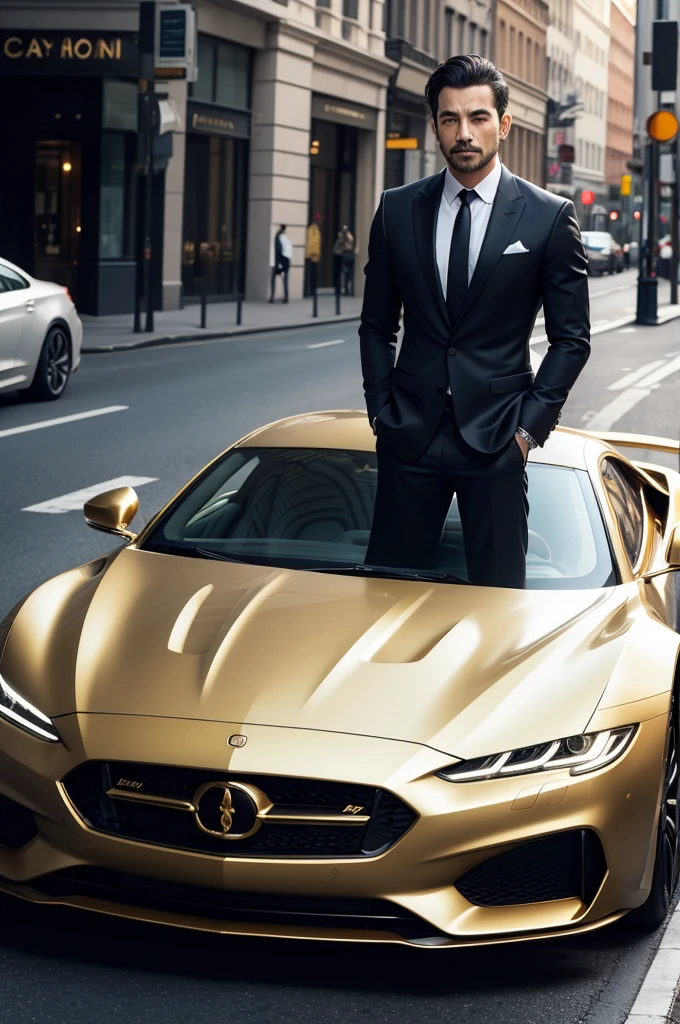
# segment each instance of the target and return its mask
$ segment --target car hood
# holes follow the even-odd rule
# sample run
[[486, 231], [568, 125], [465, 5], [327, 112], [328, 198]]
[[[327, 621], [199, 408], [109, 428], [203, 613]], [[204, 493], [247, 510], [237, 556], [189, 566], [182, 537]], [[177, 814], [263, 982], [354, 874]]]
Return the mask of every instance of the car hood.
[[[619, 588], [582, 591], [519, 591], [341, 576], [179, 557], [127, 548], [121, 551], [97, 579], [63, 575], [40, 588], [22, 605], [3, 657], [3, 674], [52, 717], [71, 712], [157, 716], [353, 733], [421, 743], [455, 756], [466, 757], [584, 731], [617, 660], [629, 620]], [[67, 599], [50, 598], [50, 586], [70, 595]]]

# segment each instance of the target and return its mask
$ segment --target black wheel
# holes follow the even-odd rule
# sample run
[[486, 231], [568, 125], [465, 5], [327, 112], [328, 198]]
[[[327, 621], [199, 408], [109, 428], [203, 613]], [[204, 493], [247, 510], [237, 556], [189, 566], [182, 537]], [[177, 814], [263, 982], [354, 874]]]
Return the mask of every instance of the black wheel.
[[65, 389], [71, 373], [71, 348], [69, 336], [65, 328], [55, 325], [49, 329], [43, 344], [33, 380], [29, 387], [18, 392], [20, 399], [28, 401], [46, 401], [58, 399]]
[[677, 701], [675, 695], [672, 701], [668, 728], [667, 755], [662, 793], [656, 855], [650, 895], [644, 904], [629, 915], [633, 924], [646, 930], [653, 930], [659, 927], [665, 919], [677, 885], [680, 871], [679, 842], [680, 812], [680, 744]]

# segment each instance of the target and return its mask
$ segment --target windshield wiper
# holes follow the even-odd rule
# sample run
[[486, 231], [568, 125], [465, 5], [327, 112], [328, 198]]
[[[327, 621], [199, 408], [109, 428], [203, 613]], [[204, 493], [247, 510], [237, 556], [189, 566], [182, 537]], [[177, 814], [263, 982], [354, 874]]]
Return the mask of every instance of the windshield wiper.
[[463, 585], [470, 585], [469, 581], [455, 574], [442, 570], [403, 570], [392, 567], [382, 567], [361, 563], [349, 566], [326, 566], [311, 568], [306, 571], [345, 575], [369, 576], [376, 578], [403, 579], [403, 580], [448, 583]]
[[187, 553], [192, 554], [197, 554], [202, 557], [211, 558], [211, 559], [241, 564], [258, 564], [256, 563], [252, 563], [211, 550], [200, 547], [195, 547], [187, 550]]

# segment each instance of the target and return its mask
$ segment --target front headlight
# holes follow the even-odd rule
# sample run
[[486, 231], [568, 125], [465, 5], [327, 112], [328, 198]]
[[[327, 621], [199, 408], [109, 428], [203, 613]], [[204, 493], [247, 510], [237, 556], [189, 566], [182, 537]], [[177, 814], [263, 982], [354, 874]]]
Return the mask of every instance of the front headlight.
[[22, 697], [8, 684], [0, 674], [0, 717], [25, 731], [31, 735], [47, 742], [60, 742], [60, 738], [50, 718]]
[[637, 729], [637, 725], [630, 725], [616, 729], [568, 737], [563, 739], [460, 762], [437, 773], [439, 777], [451, 782], [468, 782], [557, 769], [568, 768], [573, 776], [596, 770], [612, 762], [622, 755], [630, 743]]

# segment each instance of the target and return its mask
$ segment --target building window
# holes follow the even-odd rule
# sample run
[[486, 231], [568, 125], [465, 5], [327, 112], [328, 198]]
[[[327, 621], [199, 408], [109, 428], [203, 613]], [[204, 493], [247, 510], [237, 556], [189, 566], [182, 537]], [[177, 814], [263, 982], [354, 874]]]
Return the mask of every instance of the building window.
[[448, 8], [445, 11], [444, 43], [446, 55], [445, 59], [454, 55], [454, 44], [453, 40], [454, 30], [454, 20], [455, 16], [454, 11]]
[[516, 31], [514, 27], [510, 25], [510, 27], [509, 69], [513, 71], [516, 69]]
[[343, 17], [358, 20], [358, 0], [343, 0]]
[[192, 98], [217, 103], [221, 105], [239, 109], [249, 109], [250, 105], [251, 52], [247, 47], [198, 35], [198, 80], [190, 86]]
[[388, 37], [396, 38], [404, 38], [404, 0], [385, 0], [384, 9], [384, 31]]
[[424, 5], [423, 34], [422, 49], [427, 53], [431, 52], [431, 22], [432, 0], [425, 0]]
[[479, 52], [481, 56], [486, 58], [488, 55], [488, 32], [484, 29], [480, 29], [480, 35]]
[[469, 29], [469, 42], [468, 44], [470, 53], [477, 53], [477, 27], [475, 23], [470, 22]]
[[524, 61], [524, 33], [520, 31], [518, 34], [518, 49], [516, 69], [521, 78], [525, 76]]
[[102, 134], [102, 163], [100, 192], [99, 257], [104, 260], [130, 258], [132, 254], [132, 167], [131, 138], [120, 132], [111, 132], [107, 131]]
[[534, 72], [532, 58], [532, 41], [527, 37], [526, 44], [526, 77], [527, 81], [532, 82], [534, 79]]
[[463, 15], [458, 15], [458, 36], [456, 53], [460, 54], [464, 54], [467, 52], [466, 43], [466, 24], [467, 18]]

